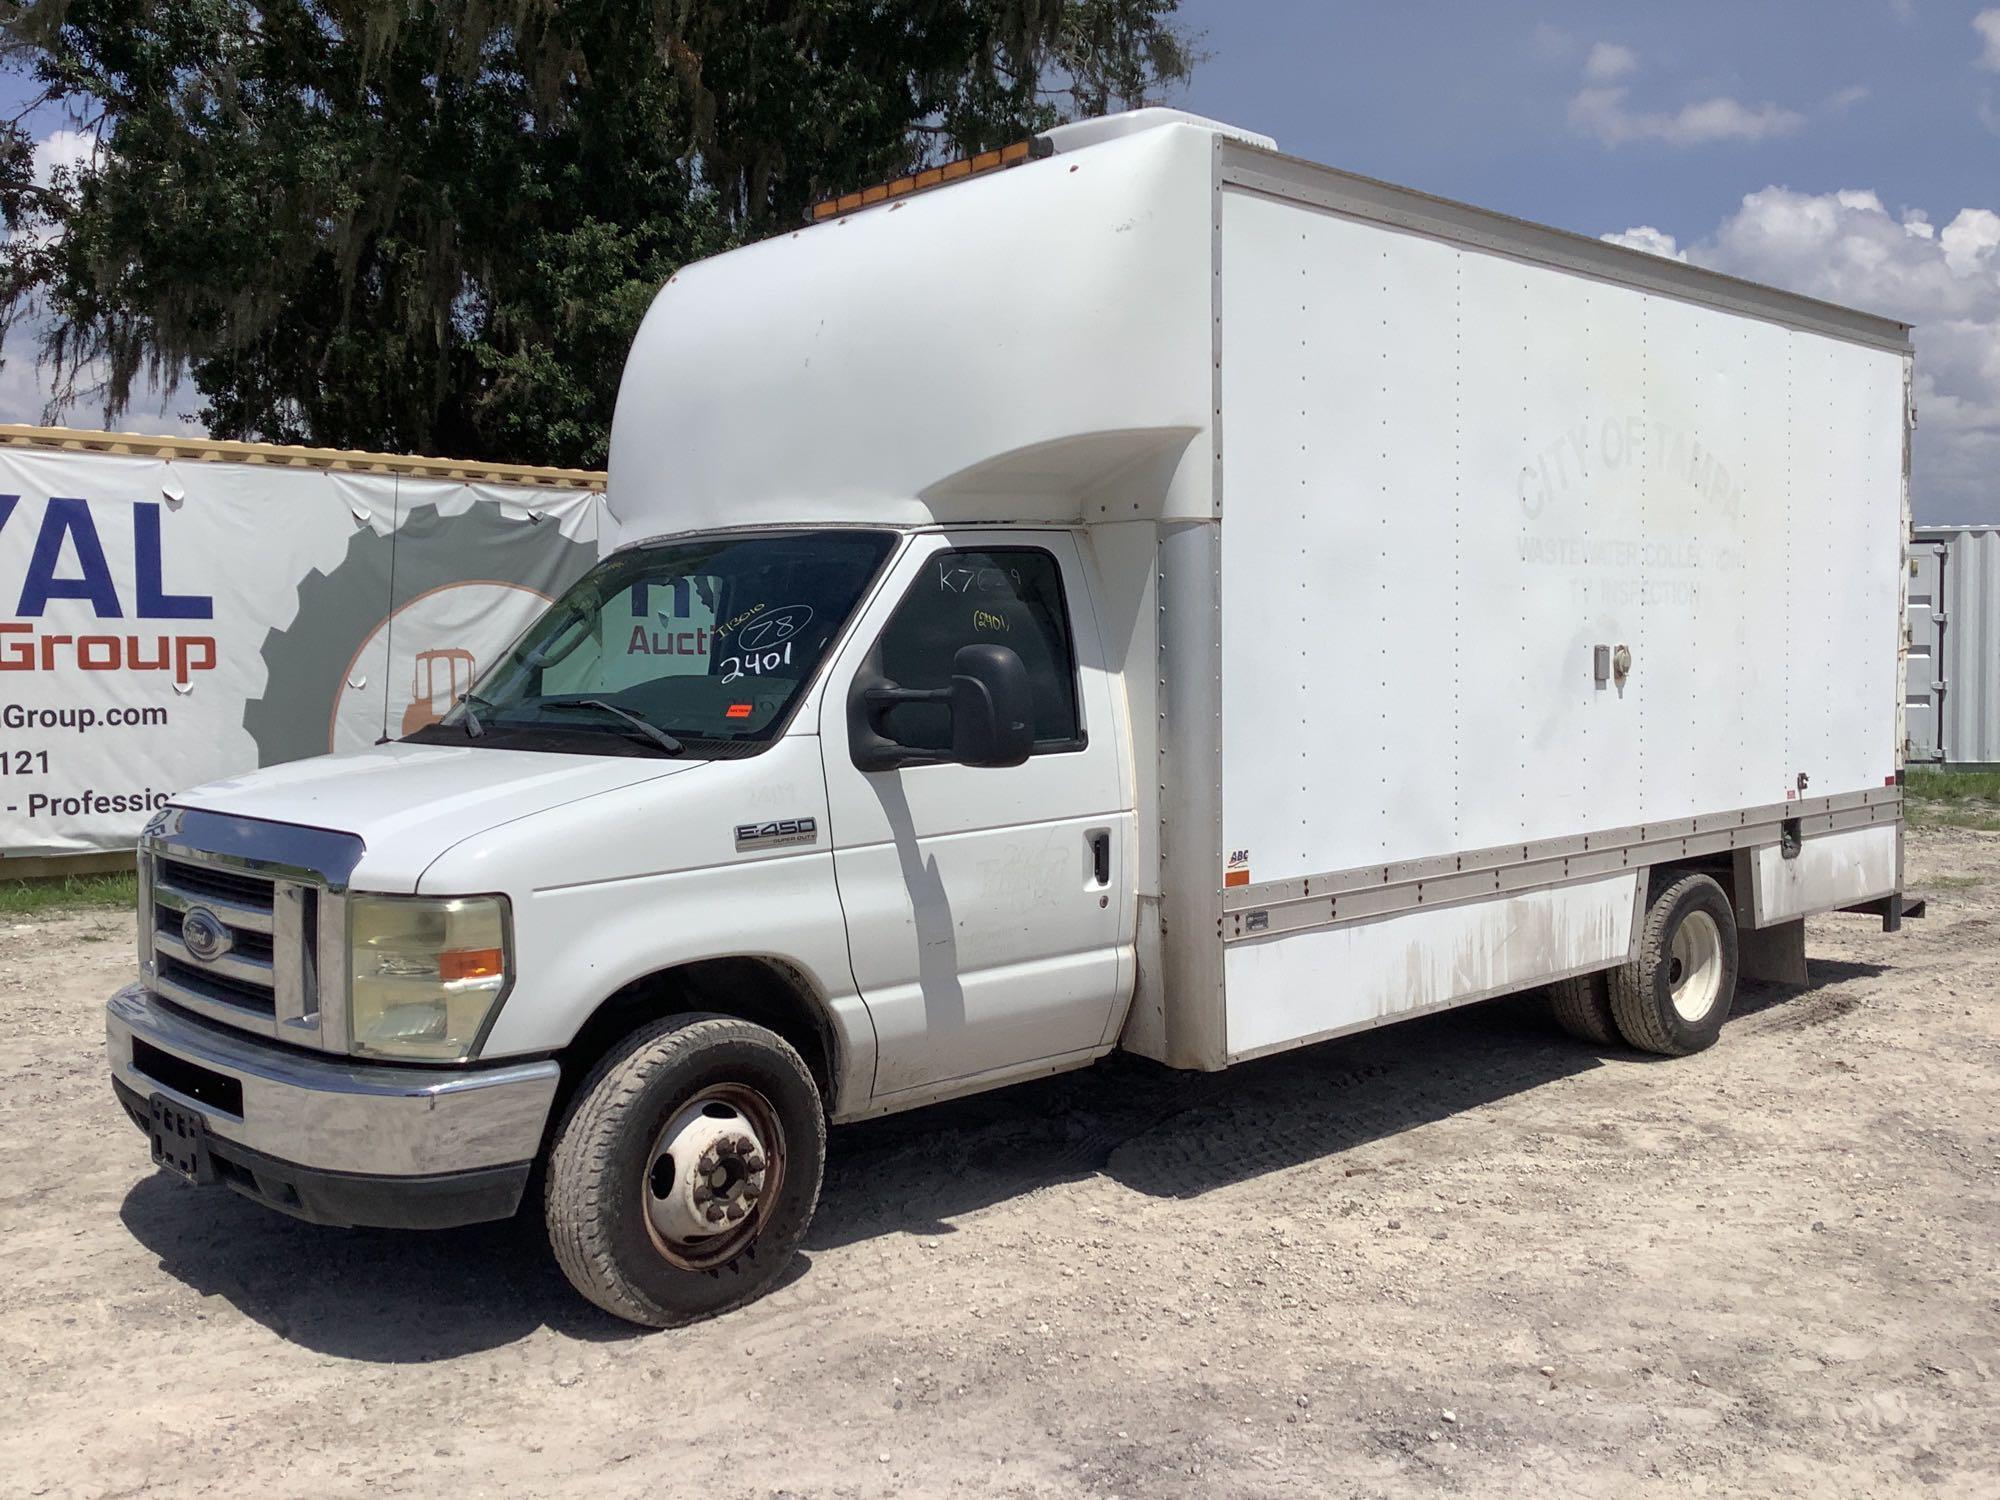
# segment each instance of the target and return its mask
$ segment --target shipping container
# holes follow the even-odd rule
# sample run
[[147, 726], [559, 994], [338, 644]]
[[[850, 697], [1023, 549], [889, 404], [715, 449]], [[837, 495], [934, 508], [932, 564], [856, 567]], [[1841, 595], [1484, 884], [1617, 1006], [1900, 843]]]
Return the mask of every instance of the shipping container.
[[1972, 769], [2000, 769], [2000, 531], [1990, 526], [1919, 527], [1909, 550], [1909, 658], [1907, 680], [1907, 758], [1911, 764]]

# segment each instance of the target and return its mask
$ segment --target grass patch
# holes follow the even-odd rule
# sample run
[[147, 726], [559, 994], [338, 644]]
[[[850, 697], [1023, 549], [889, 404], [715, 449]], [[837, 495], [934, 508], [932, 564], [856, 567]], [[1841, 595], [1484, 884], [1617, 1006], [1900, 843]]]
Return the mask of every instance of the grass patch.
[[1912, 826], [1948, 826], [1993, 832], [2000, 831], [2000, 772], [1924, 769], [1907, 770], [1905, 778], [1905, 816]]
[[33, 916], [80, 909], [132, 909], [136, 904], [136, 875], [133, 871], [30, 879], [0, 880], [0, 917]]
[[1914, 886], [1925, 890], [1942, 891], [1967, 890], [1979, 887], [1985, 883], [1982, 877], [1958, 875], [1941, 875], [1914, 882]]
[[1927, 801], [1956, 803], [1975, 802], [1987, 803], [2000, 810], [2000, 771], [1966, 771], [1914, 768], [1905, 772], [1905, 795]]

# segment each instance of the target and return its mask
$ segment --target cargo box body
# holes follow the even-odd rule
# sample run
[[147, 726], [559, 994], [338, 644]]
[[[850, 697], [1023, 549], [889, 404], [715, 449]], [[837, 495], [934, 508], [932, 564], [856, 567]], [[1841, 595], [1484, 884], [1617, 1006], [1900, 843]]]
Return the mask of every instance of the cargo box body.
[[[1168, 987], [1159, 1055], [1205, 1067], [1624, 962], [1633, 948], [1652, 866], [1703, 858], [1727, 873], [1742, 927], [1767, 925], [1900, 890], [1900, 724], [1909, 359], [1904, 329], [1218, 140], [1214, 178], [1215, 506], [1212, 633], [1168, 628], [1165, 680], [1197, 711], [1167, 714], [1184, 779], [1168, 782]], [[1176, 594], [1165, 567], [1167, 609], [1208, 616], [1198, 583]], [[1806, 858], [1780, 847], [1795, 818]]]

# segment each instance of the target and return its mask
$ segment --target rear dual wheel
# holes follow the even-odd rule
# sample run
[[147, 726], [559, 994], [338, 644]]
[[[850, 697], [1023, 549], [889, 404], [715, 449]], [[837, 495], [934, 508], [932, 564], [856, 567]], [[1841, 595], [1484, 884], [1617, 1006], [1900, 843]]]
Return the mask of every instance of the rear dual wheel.
[[1619, 968], [1558, 982], [1551, 992], [1552, 1013], [1566, 1031], [1599, 1045], [1614, 1045], [1620, 1040], [1640, 1050], [1671, 1056], [1687, 1055], [1713, 1046], [1732, 1007], [1738, 969], [1737, 940], [1733, 909], [1727, 895], [1711, 877], [1692, 873], [1656, 887], [1644, 919], [1637, 957]]
[[824, 1162], [825, 1128], [820, 1096], [807, 1066], [792, 1047], [766, 1028], [724, 1016], [681, 1016], [639, 1029], [591, 1072], [566, 1115], [550, 1153], [546, 1194], [547, 1226], [557, 1260], [576, 1289], [607, 1312], [650, 1327], [677, 1326], [728, 1310], [760, 1296], [781, 1276], [802, 1239], [817, 1202]]

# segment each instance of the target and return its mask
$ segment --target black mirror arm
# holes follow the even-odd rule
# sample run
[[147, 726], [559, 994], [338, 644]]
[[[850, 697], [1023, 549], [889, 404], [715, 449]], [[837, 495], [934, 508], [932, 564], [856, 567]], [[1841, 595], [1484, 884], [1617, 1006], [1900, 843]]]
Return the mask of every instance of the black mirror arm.
[[906, 689], [884, 682], [861, 689], [856, 695], [867, 737], [856, 736], [854, 755], [857, 766], [865, 771], [891, 770], [906, 766], [952, 763], [950, 752], [918, 749], [901, 745], [884, 733], [882, 718], [891, 708], [907, 704], [951, 704], [952, 689]]
[[862, 695], [871, 716], [878, 716], [893, 707], [908, 704], [951, 704], [953, 690], [949, 687], [937, 689], [912, 689], [883, 685], [866, 688]]

